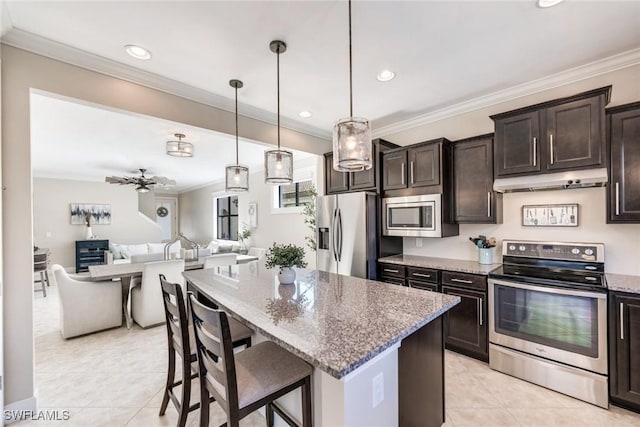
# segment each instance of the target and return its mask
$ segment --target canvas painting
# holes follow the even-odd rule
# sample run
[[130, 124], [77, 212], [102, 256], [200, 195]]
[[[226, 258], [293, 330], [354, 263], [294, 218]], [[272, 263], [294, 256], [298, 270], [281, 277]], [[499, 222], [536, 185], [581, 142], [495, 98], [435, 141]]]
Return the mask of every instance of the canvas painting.
[[107, 225], [111, 223], [111, 204], [95, 204], [73, 203], [70, 204], [71, 224], [74, 225], [86, 225], [88, 218], [91, 225]]

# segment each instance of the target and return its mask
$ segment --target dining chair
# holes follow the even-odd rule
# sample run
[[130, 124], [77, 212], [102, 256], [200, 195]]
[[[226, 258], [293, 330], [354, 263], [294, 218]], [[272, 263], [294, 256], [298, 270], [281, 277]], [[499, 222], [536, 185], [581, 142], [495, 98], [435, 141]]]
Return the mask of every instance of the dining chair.
[[[180, 284], [169, 282], [164, 275], [160, 273], [159, 277], [161, 285], [167, 330], [168, 344], [168, 366], [167, 377], [164, 394], [160, 409], [159, 416], [164, 415], [170, 399], [179, 413], [178, 427], [183, 427], [186, 423], [188, 413], [199, 408], [200, 402], [190, 406], [191, 388], [191, 380], [197, 377], [197, 361], [193, 328], [190, 324], [183, 292]], [[252, 331], [235, 320], [231, 319], [231, 338], [234, 348], [243, 347], [247, 348], [251, 347], [251, 339]], [[180, 357], [182, 364], [182, 379], [175, 382], [176, 354]], [[182, 384], [181, 398], [177, 397], [173, 389]]]
[[40, 279], [35, 282], [41, 282], [41, 289], [35, 289], [36, 292], [40, 290], [45, 298], [47, 296], [46, 291], [46, 287], [50, 285], [48, 273], [48, 253], [47, 252], [43, 253], [34, 253], [34, 257], [33, 268], [34, 273], [39, 273]]
[[133, 320], [142, 328], [146, 328], [159, 325], [165, 322], [165, 317], [161, 286], [159, 276], [161, 273], [165, 276], [167, 280], [173, 283], [178, 283], [183, 287], [184, 280], [182, 274], [185, 264], [184, 260], [174, 260], [150, 262], [144, 264], [142, 277], [141, 281], [136, 283], [132, 288], [130, 297], [131, 301], [131, 312]]
[[207, 269], [216, 267], [223, 266], [233, 265], [237, 263], [237, 254], [217, 254], [219, 255], [214, 255], [204, 258], [204, 264], [203, 268]]
[[289, 426], [297, 426], [294, 420], [290, 417], [275, 403], [276, 399], [298, 388], [302, 389], [302, 409], [303, 427], [312, 426], [311, 379], [313, 369], [309, 364], [271, 341], [262, 342], [234, 355], [228, 316], [223, 311], [212, 309], [198, 302], [193, 294], [189, 293], [189, 309], [191, 313], [196, 344], [200, 384], [200, 427], [206, 427], [209, 423], [209, 400], [212, 395], [227, 415], [227, 427], [238, 427], [240, 420], [261, 407], [266, 406], [267, 426], [273, 427], [275, 411]]

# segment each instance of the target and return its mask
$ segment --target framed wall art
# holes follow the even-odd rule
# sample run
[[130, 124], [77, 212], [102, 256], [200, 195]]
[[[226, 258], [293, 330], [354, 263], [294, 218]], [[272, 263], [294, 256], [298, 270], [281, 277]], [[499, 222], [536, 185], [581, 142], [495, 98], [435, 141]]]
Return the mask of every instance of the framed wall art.
[[75, 203], [71, 203], [70, 207], [71, 225], [87, 225], [87, 221], [88, 219], [91, 225], [106, 225], [111, 224], [111, 204], [97, 204]]
[[248, 203], [248, 223], [250, 228], [253, 229], [257, 227], [257, 203], [253, 202], [255, 203]]
[[522, 225], [534, 227], [577, 227], [579, 224], [579, 204], [554, 204], [550, 205], [522, 205]]

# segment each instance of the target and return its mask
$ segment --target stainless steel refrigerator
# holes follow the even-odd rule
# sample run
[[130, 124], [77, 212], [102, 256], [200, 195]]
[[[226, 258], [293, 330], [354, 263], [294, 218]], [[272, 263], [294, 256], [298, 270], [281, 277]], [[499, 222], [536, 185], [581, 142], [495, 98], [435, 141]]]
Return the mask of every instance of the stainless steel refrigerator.
[[402, 252], [402, 239], [385, 237], [381, 239], [378, 222], [378, 214], [379, 210], [377, 194], [367, 192], [358, 192], [324, 196], [319, 196], [316, 200], [317, 250], [317, 269], [339, 274], [363, 278], [376, 279], [377, 275], [377, 260], [379, 255], [393, 254]]

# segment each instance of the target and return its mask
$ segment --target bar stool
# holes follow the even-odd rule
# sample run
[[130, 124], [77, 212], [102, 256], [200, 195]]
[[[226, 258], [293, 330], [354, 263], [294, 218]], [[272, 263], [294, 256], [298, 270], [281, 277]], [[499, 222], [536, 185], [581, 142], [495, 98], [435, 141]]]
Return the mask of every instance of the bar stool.
[[227, 427], [238, 427], [240, 420], [266, 404], [267, 426], [272, 427], [274, 423], [274, 410], [289, 426], [298, 426], [275, 402], [276, 399], [300, 387], [302, 388], [303, 427], [312, 427], [311, 381], [312, 367], [304, 361], [271, 341], [262, 342], [237, 354], [233, 351], [229, 318], [223, 311], [211, 309], [198, 302], [193, 294], [189, 293], [189, 306], [192, 317], [196, 341], [198, 363], [199, 369], [201, 402], [200, 415], [200, 427], [207, 427], [209, 423], [209, 395], [213, 396], [227, 415]]
[[[197, 361], [193, 328], [189, 324], [185, 301], [180, 284], [172, 283], [166, 280], [165, 275], [159, 274], [160, 279], [167, 325], [169, 359], [167, 379], [159, 415], [161, 416], [165, 414], [169, 399], [173, 402], [179, 414], [178, 426], [183, 427], [186, 423], [188, 413], [200, 407], [200, 402], [189, 406], [191, 393], [191, 380], [197, 377], [197, 373], [193, 373], [192, 365]], [[232, 335], [233, 347], [245, 346], [247, 348], [251, 347], [251, 330], [238, 322], [234, 320]], [[176, 353], [180, 356], [182, 363], [182, 379], [175, 382]], [[182, 394], [179, 400], [172, 389], [182, 384]]]
[[42, 291], [45, 298], [46, 296], [46, 286], [49, 286], [48, 267], [48, 252], [43, 253], [34, 253], [34, 261], [33, 263], [34, 273], [39, 273], [40, 276], [41, 290], [35, 289], [35, 291]]

